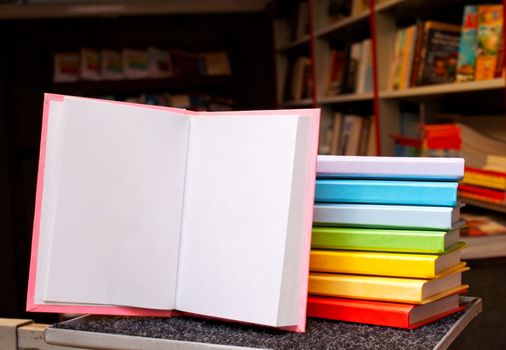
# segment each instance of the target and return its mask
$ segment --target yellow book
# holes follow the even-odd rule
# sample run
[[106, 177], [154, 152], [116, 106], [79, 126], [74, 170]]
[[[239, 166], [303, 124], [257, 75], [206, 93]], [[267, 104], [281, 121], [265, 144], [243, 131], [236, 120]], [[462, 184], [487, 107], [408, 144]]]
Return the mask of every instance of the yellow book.
[[310, 273], [309, 278], [309, 294], [348, 298], [398, 302], [402, 303], [419, 304], [425, 304], [449, 295], [462, 292], [469, 287], [461, 283], [461, 273], [469, 269], [466, 267], [459, 266], [454, 270], [450, 271], [446, 274], [434, 279], [417, 279], [373, 276], [321, 273]]
[[502, 190], [506, 190], [506, 176], [499, 174], [494, 174], [493, 172], [479, 171], [475, 171], [468, 169], [464, 172], [464, 177], [461, 183], [486, 187]]
[[310, 271], [315, 272], [324, 272], [389, 276], [417, 278], [435, 278], [457, 268], [459, 266], [463, 267], [466, 264], [460, 262], [460, 253], [465, 244], [461, 241], [442, 255], [435, 255], [400, 253], [372, 252], [366, 251], [312, 250], [310, 258]]

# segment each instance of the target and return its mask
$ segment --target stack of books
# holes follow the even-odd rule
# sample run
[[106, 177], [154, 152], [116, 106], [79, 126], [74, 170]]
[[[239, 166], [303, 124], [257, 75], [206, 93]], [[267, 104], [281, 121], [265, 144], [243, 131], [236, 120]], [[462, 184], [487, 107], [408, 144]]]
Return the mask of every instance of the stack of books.
[[404, 328], [416, 328], [461, 310], [458, 294], [466, 291], [468, 287], [461, 282], [461, 273], [468, 269], [465, 263], [460, 261], [460, 251], [465, 245], [459, 241], [460, 206], [457, 200], [458, 180], [462, 178], [464, 170], [463, 158], [414, 158], [318, 156], [314, 220], [310, 266], [308, 316]]

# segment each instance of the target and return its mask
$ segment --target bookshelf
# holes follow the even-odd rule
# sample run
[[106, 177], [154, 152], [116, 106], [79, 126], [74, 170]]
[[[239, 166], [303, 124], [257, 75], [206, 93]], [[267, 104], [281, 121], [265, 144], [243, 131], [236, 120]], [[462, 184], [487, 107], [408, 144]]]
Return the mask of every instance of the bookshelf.
[[[287, 108], [309, 104], [306, 98], [303, 103], [287, 100], [283, 93], [289, 83], [289, 62], [295, 56], [305, 54], [311, 58], [315, 75], [313, 105], [322, 108], [324, 117], [330, 117], [335, 110], [374, 114], [379, 138], [379, 155], [394, 155], [394, 142], [390, 136], [399, 132], [398, 126], [401, 115], [399, 103], [403, 101], [423, 102], [429, 112], [438, 111], [443, 97], [450, 96], [457, 98], [461, 94], [483, 97], [492, 91], [498, 95], [505, 87], [505, 80], [501, 78], [461, 83], [426, 85], [394, 90], [389, 88], [396, 32], [398, 28], [414, 24], [416, 19], [444, 21], [460, 25], [463, 7], [470, 1], [449, 0], [443, 1], [431, 0], [427, 1], [413, 0], [377, 0], [373, 11], [367, 10], [337, 19], [329, 17], [328, 10], [331, 0], [308, 0], [308, 18], [310, 33], [302, 38], [290, 38], [289, 27], [282, 15], [274, 21], [276, 56], [278, 106]], [[373, 68], [377, 75], [376, 85], [373, 90], [359, 93], [347, 92], [336, 95], [329, 95], [327, 91], [330, 61], [329, 57], [332, 47], [339, 43], [360, 41], [372, 36], [376, 45], [375, 60]], [[374, 14], [375, 26], [371, 31], [371, 14]], [[297, 2], [293, 2], [291, 11], [297, 11]], [[445, 12], [453, 14], [445, 16]], [[505, 112], [501, 109], [497, 114]]]
[[[353, 7], [346, 9], [340, 18], [336, 18], [335, 13], [329, 15], [329, 6], [344, 2], [328, 0], [308, 0], [309, 38], [299, 39], [292, 37], [286, 32], [290, 27], [281, 25], [286, 19], [281, 11], [273, 22], [276, 30], [275, 42], [282, 37], [284, 41], [275, 52], [277, 75], [278, 107], [289, 108], [304, 106], [313, 106], [321, 108], [322, 115], [320, 139], [331, 140], [325, 134], [336, 130], [326, 131], [333, 126], [335, 113], [373, 116], [376, 138], [376, 154], [386, 156], [395, 155], [395, 141], [392, 135], [400, 135], [401, 123], [406, 106], [417, 108], [420, 120], [437, 115], [460, 114], [462, 119], [475, 115], [505, 116], [505, 79], [500, 77], [486, 80], [425, 85], [419, 84], [410, 84], [402, 89], [394, 90], [391, 85], [397, 30], [417, 24], [417, 20], [426, 21], [432, 20], [461, 26], [464, 7], [471, 4], [501, 4], [501, 1], [437, 0], [376, 0], [374, 8], [353, 13]], [[373, 56], [372, 62], [374, 86], [368, 91], [342, 91], [338, 93], [329, 94], [329, 76], [331, 76], [332, 50], [336, 48], [344, 48], [351, 43], [359, 42], [371, 37]], [[310, 56], [313, 67], [314, 81], [312, 104], [310, 99], [305, 99], [303, 104], [286, 99], [284, 92], [290, 82], [285, 75], [290, 74], [288, 62], [295, 56], [303, 54]], [[476, 200], [464, 199], [465, 204], [474, 207], [479, 207], [505, 213], [505, 206]], [[297, 2], [293, 1], [291, 10], [296, 11]], [[291, 48], [284, 51], [280, 48]]]

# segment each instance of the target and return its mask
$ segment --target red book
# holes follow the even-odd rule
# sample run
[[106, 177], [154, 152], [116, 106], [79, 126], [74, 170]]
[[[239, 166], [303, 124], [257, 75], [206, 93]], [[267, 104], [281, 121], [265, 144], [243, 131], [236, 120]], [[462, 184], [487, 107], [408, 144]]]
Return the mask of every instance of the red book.
[[459, 194], [463, 192], [473, 194], [496, 201], [502, 202], [506, 201], [506, 192], [503, 190], [497, 190], [485, 188], [477, 186], [463, 184], [459, 184], [458, 188]]
[[309, 296], [307, 308], [307, 316], [312, 317], [343, 321], [401, 328], [408, 329], [414, 329], [435, 321], [464, 309], [464, 307], [459, 306], [459, 296], [455, 294], [438, 300], [429, 304], [418, 305], [362, 300], [314, 296]]

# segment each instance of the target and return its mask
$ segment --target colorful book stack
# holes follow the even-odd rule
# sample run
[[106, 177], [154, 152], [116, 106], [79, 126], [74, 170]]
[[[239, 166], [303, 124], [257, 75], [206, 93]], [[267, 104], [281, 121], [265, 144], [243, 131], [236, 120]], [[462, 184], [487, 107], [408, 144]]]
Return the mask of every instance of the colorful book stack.
[[460, 261], [460, 251], [465, 245], [459, 241], [460, 206], [457, 200], [457, 186], [464, 173], [464, 161], [459, 158], [414, 158], [319, 156], [318, 160], [309, 284], [308, 316], [413, 329], [461, 310], [459, 303], [459, 293], [465, 292], [469, 287], [461, 283], [461, 273], [468, 269], [465, 263]]

